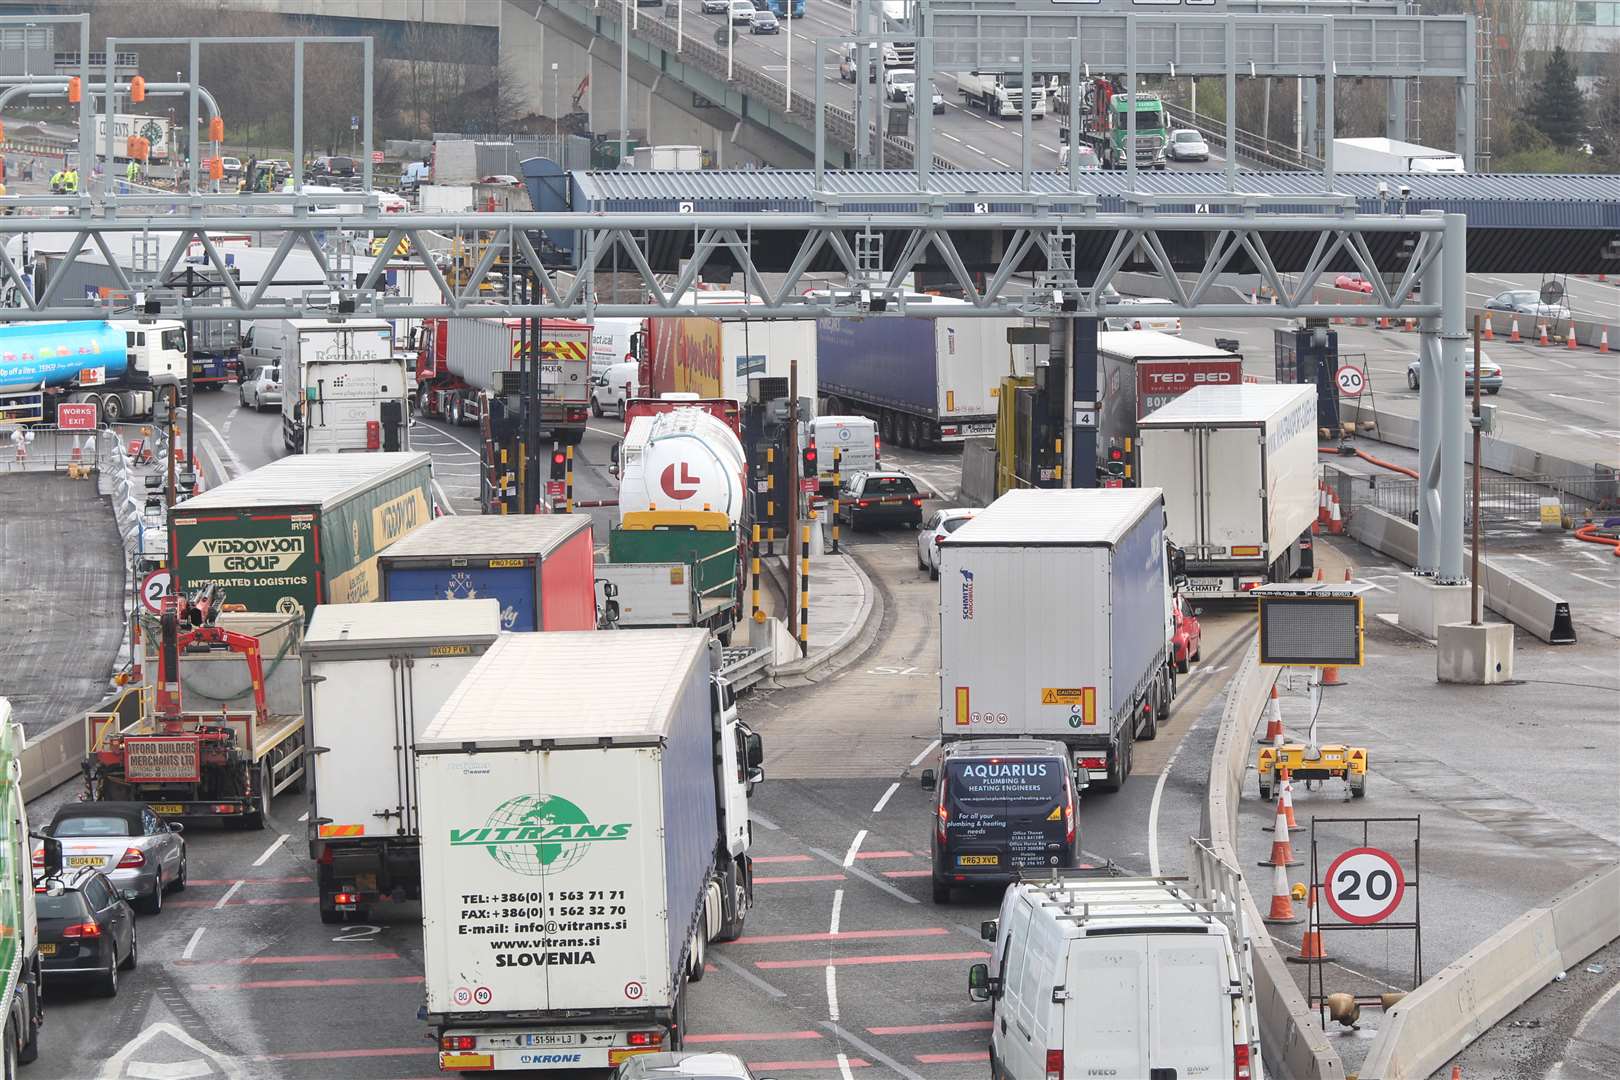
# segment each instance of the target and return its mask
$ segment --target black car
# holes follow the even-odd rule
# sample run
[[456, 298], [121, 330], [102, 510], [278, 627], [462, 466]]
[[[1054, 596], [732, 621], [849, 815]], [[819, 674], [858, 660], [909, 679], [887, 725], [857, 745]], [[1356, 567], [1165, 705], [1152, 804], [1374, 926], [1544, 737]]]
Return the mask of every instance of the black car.
[[43, 881], [35, 887], [41, 965], [48, 983], [64, 977], [88, 980], [104, 997], [117, 996], [119, 970], [134, 970], [137, 960], [135, 913], [103, 873], [92, 868], [67, 869]]
[[933, 902], [950, 903], [953, 888], [980, 885], [1001, 885], [1041, 871], [1074, 867], [1080, 850], [1076, 790], [1067, 748], [1057, 741], [1016, 738], [973, 738], [947, 743], [942, 751], [939, 775], [926, 769], [920, 778], [924, 789], [937, 788], [934, 827], [931, 831]]
[[911, 478], [900, 472], [871, 471], [852, 474], [839, 493], [839, 517], [855, 530], [870, 526], [901, 525], [917, 528], [921, 523], [924, 498]]
[[347, 156], [322, 156], [315, 159], [309, 166], [308, 175], [312, 177], [352, 177], [356, 175], [357, 167], [354, 159]]

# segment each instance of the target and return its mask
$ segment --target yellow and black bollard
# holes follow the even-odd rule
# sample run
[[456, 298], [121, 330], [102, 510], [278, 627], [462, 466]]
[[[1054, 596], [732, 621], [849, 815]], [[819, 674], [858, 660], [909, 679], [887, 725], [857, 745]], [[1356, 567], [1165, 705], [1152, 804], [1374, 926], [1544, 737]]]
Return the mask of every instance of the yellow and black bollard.
[[839, 553], [839, 524], [841, 477], [841, 448], [835, 447], [833, 451], [831, 517], [830, 523], [831, 527], [832, 553]]
[[800, 584], [799, 641], [802, 656], [808, 654], [809, 587], [811, 555], [810, 551], [811, 535], [811, 527], [807, 524], [801, 527], [801, 561]]
[[761, 564], [759, 547], [761, 532], [760, 527], [757, 523], [752, 526], [750, 571], [751, 575], [751, 617], [755, 623], [763, 622], [763, 617], [760, 604], [760, 584]]
[[774, 524], [776, 519], [775, 502], [775, 477], [774, 466], [775, 454], [774, 447], [766, 447], [767, 505], [767, 542], [766, 555], [774, 555]]
[[565, 449], [566, 459], [565, 470], [565, 512], [572, 513], [574, 509], [574, 453], [575, 449], [573, 445], [568, 445]]

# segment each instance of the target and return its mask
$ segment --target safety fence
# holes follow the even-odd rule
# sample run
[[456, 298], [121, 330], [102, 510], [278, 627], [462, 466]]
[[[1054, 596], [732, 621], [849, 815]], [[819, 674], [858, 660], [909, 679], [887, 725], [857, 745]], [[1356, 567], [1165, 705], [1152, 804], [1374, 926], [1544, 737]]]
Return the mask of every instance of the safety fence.
[[[1482, 524], [1539, 524], [1545, 501], [1556, 500], [1561, 517], [1603, 516], [1620, 510], [1620, 482], [1616, 478], [1590, 475], [1528, 477], [1492, 476], [1482, 478], [1478, 507]], [[1358, 506], [1367, 504], [1408, 521], [1416, 521], [1422, 495], [1419, 482], [1405, 478], [1385, 478], [1375, 475], [1367, 477], [1350, 477], [1339, 499], [1353, 513]], [[1474, 520], [1472, 497], [1464, 511], [1467, 524]]]
[[[1322, 170], [1323, 160], [1309, 153], [1302, 153], [1283, 143], [1269, 139], [1261, 134], [1239, 128], [1234, 132], [1237, 158], [1263, 167], [1287, 170]], [[1181, 106], [1165, 102], [1165, 113], [1175, 127], [1198, 129], [1212, 150], [1225, 154], [1231, 151], [1227, 144], [1225, 120], [1192, 111]]]
[[117, 440], [100, 438], [105, 429], [89, 430], [63, 429], [54, 425], [41, 425], [14, 428], [0, 437], [0, 473], [39, 472], [66, 472], [84, 469], [86, 476], [105, 465]]

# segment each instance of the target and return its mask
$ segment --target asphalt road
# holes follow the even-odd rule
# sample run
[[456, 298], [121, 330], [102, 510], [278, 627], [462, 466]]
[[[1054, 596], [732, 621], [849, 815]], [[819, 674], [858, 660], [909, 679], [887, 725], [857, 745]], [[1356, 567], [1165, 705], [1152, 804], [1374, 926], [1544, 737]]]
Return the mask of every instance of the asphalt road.
[[[851, 34], [850, 11], [838, 5], [808, 0], [805, 17], [783, 21], [783, 29], [777, 35], [754, 35], [741, 25], [733, 49], [734, 64], [753, 68], [780, 82], [789, 81], [788, 42], [792, 36], [791, 82], [794, 94], [814, 97], [816, 77], [824, 79], [823, 102], [854, 110], [855, 84], [839, 80], [837, 57], [829, 53], [819, 65], [814, 62], [815, 38]], [[965, 169], [1020, 169], [1022, 158], [1022, 120], [990, 117], [982, 110], [970, 108], [957, 91], [955, 75], [936, 75], [933, 83], [945, 100], [947, 112], [934, 118], [934, 152]], [[1033, 121], [1032, 167], [1044, 171], [1058, 168], [1058, 117], [1051, 115]], [[702, 14], [698, 0], [683, 0], [685, 33], [709, 45], [726, 20], [722, 14]], [[654, 9], [641, 9], [639, 18], [675, 22], [675, 0], [666, 0], [663, 16]], [[1209, 162], [1171, 168], [1221, 168], [1221, 159], [1217, 155]], [[910, 136], [916, 137], [914, 120]]]
[[[710, 970], [691, 996], [689, 1045], [733, 1049], [760, 1070], [828, 1079], [855, 1074], [951, 1080], [983, 1075], [988, 1012], [965, 996], [966, 966], [987, 952], [976, 926], [995, 912], [995, 895], [960, 895], [949, 908], [932, 904], [926, 880], [930, 799], [915, 780], [935, 752], [938, 708], [937, 585], [916, 569], [914, 532], [850, 536], [846, 542], [885, 597], [884, 626], [867, 652], [825, 684], [745, 694], [742, 713], [765, 737], [767, 779], [754, 796], [758, 902], [743, 940], [709, 950]], [[304, 841], [303, 796], [290, 793], [277, 801], [265, 832], [237, 833], [198, 827], [189, 833], [191, 886], [141, 925], [141, 963], [111, 1003], [66, 986], [52, 990], [37, 1077], [412, 1077], [433, 1075], [436, 1066], [416, 1012], [422, 998], [419, 911], [408, 905], [379, 913], [376, 925], [333, 927], [320, 924]], [[1179, 872], [1193, 831], [1224, 680], [1254, 624], [1248, 612], [1207, 613], [1201, 663], [1181, 683], [1181, 695], [1158, 741], [1138, 744], [1135, 775], [1121, 793], [1086, 797], [1081, 808], [1081, 843], [1091, 861], [1111, 859], [1134, 871]], [[277, 418], [241, 410], [229, 393], [198, 398], [204, 472], [257, 466], [279, 454]], [[414, 444], [431, 452], [447, 498], [461, 512], [475, 511], [469, 430], [421, 422], [411, 432]], [[607, 494], [604, 463], [616, 423], [594, 420], [576, 471], [582, 499]], [[949, 495], [959, 466], [953, 455], [890, 454]]]

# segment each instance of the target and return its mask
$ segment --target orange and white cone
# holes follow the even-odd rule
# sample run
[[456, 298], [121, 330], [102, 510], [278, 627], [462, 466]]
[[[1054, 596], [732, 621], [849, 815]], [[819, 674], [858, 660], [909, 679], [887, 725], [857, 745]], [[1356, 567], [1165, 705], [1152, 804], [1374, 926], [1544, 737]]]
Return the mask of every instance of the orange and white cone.
[[1335, 686], [1344, 685], [1344, 681], [1340, 678], [1338, 666], [1325, 666], [1322, 670], [1321, 686]]
[[1330, 533], [1336, 535], [1342, 534], [1344, 530], [1339, 501], [1335, 498], [1330, 496], [1330, 516], [1328, 524]]
[[1416, 319], [1411, 317], [1407, 317], [1403, 325], [1403, 331], [1408, 332], [1415, 332], [1417, 328]]
[[1328, 489], [1325, 484], [1319, 484], [1318, 499], [1318, 521], [1325, 525], [1329, 518], [1328, 501]]
[[1512, 343], [1521, 343], [1522, 341], [1518, 319], [1515, 317], [1511, 320], [1509, 342]]
[[1332, 958], [1325, 953], [1316, 913], [1316, 886], [1310, 886], [1307, 895], [1306, 921], [1307, 929], [1304, 933], [1300, 952], [1297, 956], [1291, 955], [1285, 958], [1289, 963], [1316, 963], [1329, 962]]
[[1487, 341], [1494, 341], [1493, 320], [1488, 318], [1483, 320], [1482, 335], [1482, 340]]
[[1598, 348], [1599, 353], [1608, 353], [1610, 350], [1608, 332], [1607, 327], [1604, 327], [1601, 332], [1600, 342]]
[[1269, 827], [1273, 834], [1273, 841], [1270, 856], [1267, 860], [1260, 861], [1257, 865], [1279, 867], [1302, 865], [1296, 857], [1293, 848], [1282, 802], [1282, 796], [1279, 791], [1277, 810], [1274, 825]]
[[1289, 884], [1286, 871], [1282, 864], [1274, 867], [1273, 884], [1273, 892], [1269, 912], [1263, 919], [1265, 923], [1273, 925], [1298, 923], [1302, 918], [1295, 913]]
[[1289, 831], [1299, 831], [1302, 827], [1298, 823], [1295, 817], [1293, 799], [1293, 790], [1290, 774], [1285, 770], [1282, 775], [1281, 790], [1281, 806], [1283, 815]]
[[1251, 305], [1259, 305], [1258, 289], [1251, 287]]
[[1318, 582], [1325, 582], [1324, 569], [1319, 566], [1316, 571], [1316, 575], [1315, 580]]
[[1542, 346], [1551, 346], [1548, 325], [1544, 322], [1538, 324], [1539, 339], [1538, 344]]
[[1387, 315], [1380, 315], [1377, 320], [1376, 329], [1386, 330], [1391, 328], [1390, 320]]
[[1281, 746], [1285, 737], [1278, 693], [1275, 684], [1271, 689], [1267, 712], [1267, 724], [1264, 735], [1256, 741], [1262, 744], [1269, 744], [1275, 746]]
[[1566, 345], [1569, 350], [1575, 350], [1579, 348], [1578, 337], [1575, 326], [1572, 323], [1568, 330], [1566, 338]]

